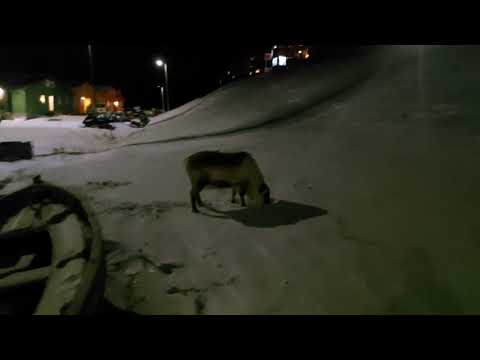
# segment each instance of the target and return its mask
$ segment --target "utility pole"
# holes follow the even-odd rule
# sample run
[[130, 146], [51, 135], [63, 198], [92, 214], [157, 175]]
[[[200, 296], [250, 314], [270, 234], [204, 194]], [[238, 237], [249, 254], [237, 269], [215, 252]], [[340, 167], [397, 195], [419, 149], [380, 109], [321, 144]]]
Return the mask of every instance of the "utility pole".
[[92, 44], [89, 44], [88, 47], [89, 58], [90, 76], [90, 82], [93, 89], [93, 100], [92, 98], [93, 107], [96, 111], [96, 92], [94, 80], [95, 79], [95, 75], [93, 57], [93, 49]]

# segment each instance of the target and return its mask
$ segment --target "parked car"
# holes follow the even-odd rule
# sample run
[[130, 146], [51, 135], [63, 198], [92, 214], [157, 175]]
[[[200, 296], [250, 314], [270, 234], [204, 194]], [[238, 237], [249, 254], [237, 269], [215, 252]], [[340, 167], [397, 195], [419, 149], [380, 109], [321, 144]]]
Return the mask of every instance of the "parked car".
[[116, 128], [110, 124], [113, 122], [111, 116], [110, 116], [106, 113], [92, 113], [88, 115], [87, 116], [83, 123], [86, 126], [84, 127], [95, 128], [105, 129], [112, 130]]
[[97, 104], [95, 108], [95, 112], [98, 113], [106, 113], [108, 111], [106, 106], [104, 105], [106, 104]]
[[148, 125], [150, 121], [150, 120], [146, 113], [140, 108], [142, 107], [134, 107], [133, 109], [127, 112], [127, 115], [130, 120], [131, 126], [131, 127], [142, 128]]
[[142, 110], [141, 107], [136, 107], [125, 112], [102, 112], [98, 113], [94, 112], [89, 113], [83, 123], [86, 127], [106, 129], [112, 130], [116, 128], [111, 123], [130, 122], [130, 127], [142, 128], [149, 124], [150, 120], [145, 111]]

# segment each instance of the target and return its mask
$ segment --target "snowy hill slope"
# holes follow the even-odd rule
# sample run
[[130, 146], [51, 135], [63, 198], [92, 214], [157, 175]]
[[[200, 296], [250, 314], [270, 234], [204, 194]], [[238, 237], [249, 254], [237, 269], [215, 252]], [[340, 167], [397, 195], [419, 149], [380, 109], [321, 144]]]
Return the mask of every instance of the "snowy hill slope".
[[231, 133], [283, 120], [356, 85], [370, 76], [376, 69], [379, 55], [375, 51], [375, 56], [371, 55], [360, 60], [347, 61], [337, 64], [316, 65], [284, 74], [269, 74], [232, 83], [218, 90], [202, 99], [197, 100], [185, 106], [187, 111], [175, 117], [174, 121], [160, 122], [154, 119], [153, 124], [142, 131], [134, 133], [125, 140], [120, 142], [120, 145], [168, 141]]

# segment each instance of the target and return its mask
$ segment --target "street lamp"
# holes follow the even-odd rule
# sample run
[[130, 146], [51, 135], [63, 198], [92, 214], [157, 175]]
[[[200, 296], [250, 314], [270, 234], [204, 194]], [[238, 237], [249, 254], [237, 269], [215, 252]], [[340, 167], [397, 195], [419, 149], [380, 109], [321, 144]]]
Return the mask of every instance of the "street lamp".
[[[155, 63], [157, 67], [163, 67], [164, 69], [165, 75], [165, 79], [166, 97], [166, 111], [169, 111], [170, 109], [169, 89], [168, 80], [168, 67], [167, 63], [160, 59], [156, 59]], [[163, 94], [162, 97], [163, 99]]]
[[4, 89], [0, 87], [0, 101], [4, 99], [5, 94], [5, 90]]

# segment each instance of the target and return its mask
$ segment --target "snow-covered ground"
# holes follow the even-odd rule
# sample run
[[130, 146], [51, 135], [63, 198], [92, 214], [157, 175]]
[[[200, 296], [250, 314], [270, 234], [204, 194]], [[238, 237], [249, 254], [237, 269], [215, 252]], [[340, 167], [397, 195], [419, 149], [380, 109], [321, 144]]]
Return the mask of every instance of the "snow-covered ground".
[[32, 142], [35, 156], [43, 156], [62, 153], [70, 154], [74, 153], [78, 154], [99, 152], [108, 150], [115, 144], [117, 139], [126, 137], [140, 129], [131, 128], [128, 123], [118, 123], [114, 124], [114, 131], [88, 128], [85, 128], [83, 124], [84, 116], [76, 116], [60, 115], [51, 118], [43, 117], [27, 120], [21, 117], [10, 120], [5, 120], [0, 122], [0, 142], [5, 141], [28, 141]]
[[[88, 196], [99, 219], [108, 250], [109, 278], [106, 296], [117, 306], [145, 314], [343, 314], [480, 313], [479, 233], [480, 173], [475, 166], [480, 154], [480, 104], [477, 98], [480, 73], [476, 71], [480, 58], [480, 47], [397, 46], [386, 53], [374, 76], [366, 77], [371, 62], [310, 69], [276, 78], [252, 79], [235, 83], [203, 100], [193, 108], [163, 124], [154, 125], [115, 142], [115, 150], [96, 154], [51, 156], [0, 166], [0, 185], [6, 193], [28, 184], [32, 175], [41, 174], [44, 179]], [[194, 152], [205, 150], [245, 150], [255, 155], [277, 203], [261, 210], [245, 209], [230, 204], [228, 190], [207, 190], [203, 197], [216, 211], [205, 208], [200, 216], [192, 213], [189, 206], [189, 186], [182, 160]]]
[[0, 128], [63, 128], [74, 129], [83, 127], [82, 123], [86, 116], [76, 115], [58, 115], [60, 116], [48, 117], [40, 117], [28, 120], [24, 117], [17, 117], [11, 120], [5, 120], [0, 123]]

